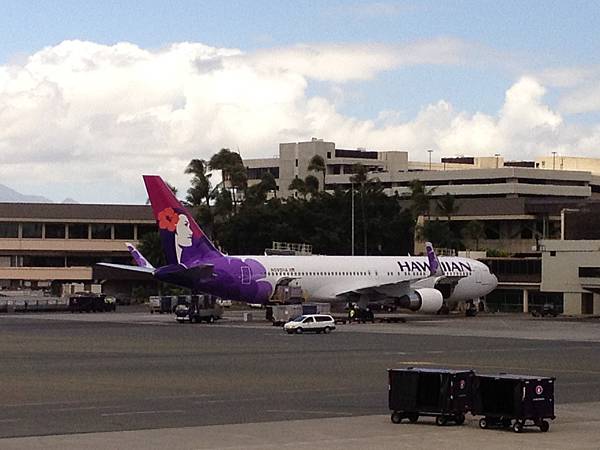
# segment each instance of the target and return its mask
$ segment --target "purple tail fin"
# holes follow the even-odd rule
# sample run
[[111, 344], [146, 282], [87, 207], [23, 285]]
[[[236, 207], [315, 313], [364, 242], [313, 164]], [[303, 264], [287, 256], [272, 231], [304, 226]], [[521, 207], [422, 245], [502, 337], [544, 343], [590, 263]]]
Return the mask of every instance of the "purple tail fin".
[[426, 244], [426, 251], [430, 268], [431, 276], [439, 275], [443, 275], [443, 270], [440, 264], [432, 244], [428, 241]]
[[168, 265], [179, 264], [191, 267], [205, 260], [223, 256], [201, 230], [191, 214], [182, 206], [166, 183], [158, 176], [143, 175], [143, 177], [155, 218], [159, 227], [161, 241]]

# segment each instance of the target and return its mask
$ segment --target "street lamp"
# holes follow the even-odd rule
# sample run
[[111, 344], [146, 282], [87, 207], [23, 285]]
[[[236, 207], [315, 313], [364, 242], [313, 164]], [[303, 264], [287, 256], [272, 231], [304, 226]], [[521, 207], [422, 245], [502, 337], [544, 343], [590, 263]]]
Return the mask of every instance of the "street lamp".
[[428, 149], [427, 151], [429, 155], [429, 170], [433, 169], [432, 168], [432, 164], [431, 160], [433, 149]]
[[499, 159], [500, 155], [501, 154], [497, 153], [493, 155], [496, 157], [496, 168], [500, 167], [499, 166]]
[[557, 153], [556, 151], [552, 151], [553, 159], [553, 170], [555, 170], [555, 161], [556, 153]]

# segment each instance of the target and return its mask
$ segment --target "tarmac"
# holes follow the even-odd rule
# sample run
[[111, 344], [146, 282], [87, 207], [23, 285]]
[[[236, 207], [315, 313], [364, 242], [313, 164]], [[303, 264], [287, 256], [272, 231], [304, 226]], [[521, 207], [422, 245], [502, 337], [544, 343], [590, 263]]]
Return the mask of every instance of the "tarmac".
[[[26, 314], [0, 315], [0, 449], [141, 448], [201, 449], [206, 448], [329, 448], [333, 449], [436, 448], [600, 448], [600, 322], [596, 320], [536, 319], [522, 315], [486, 315], [475, 318], [408, 317], [406, 323], [341, 325], [332, 335], [289, 335], [260, 321], [242, 322], [240, 312], [228, 312], [228, 319], [216, 325], [176, 324], [172, 316], [121, 312], [96, 314]], [[464, 426], [436, 426], [431, 418], [420, 419], [417, 424], [392, 424], [387, 409], [387, 368], [408, 366], [470, 368], [486, 373], [509, 372], [556, 377], [556, 416], [547, 434], [535, 427], [518, 434], [508, 430], [479, 430], [476, 417], [468, 416]], [[253, 310], [255, 319], [262, 313]]]

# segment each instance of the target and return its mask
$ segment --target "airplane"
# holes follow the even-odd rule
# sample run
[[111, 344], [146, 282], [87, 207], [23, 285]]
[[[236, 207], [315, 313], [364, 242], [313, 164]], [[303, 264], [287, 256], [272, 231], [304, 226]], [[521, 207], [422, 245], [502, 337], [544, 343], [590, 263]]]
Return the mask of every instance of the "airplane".
[[438, 257], [430, 243], [426, 244], [427, 256], [281, 256], [277, 255], [229, 256], [220, 252], [203, 232], [187, 209], [178, 201], [168, 186], [159, 176], [145, 174], [143, 178], [158, 227], [168, 265], [156, 268], [151, 265], [132, 244], [126, 244], [138, 266], [104, 263], [97, 264], [114, 270], [134, 272], [151, 276], [158, 280], [188, 288], [193, 291], [215, 295], [221, 298], [256, 304], [268, 304], [279, 286], [294, 286], [300, 288], [305, 299], [312, 301], [356, 303], [363, 309], [370, 303], [393, 304], [398, 307], [421, 313], [434, 313], [445, 312], [465, 301], [474, 309], [474, 301], [492, 291], [497, 285], [497, 279], [485, 264], [475, 260], [461, 257]]

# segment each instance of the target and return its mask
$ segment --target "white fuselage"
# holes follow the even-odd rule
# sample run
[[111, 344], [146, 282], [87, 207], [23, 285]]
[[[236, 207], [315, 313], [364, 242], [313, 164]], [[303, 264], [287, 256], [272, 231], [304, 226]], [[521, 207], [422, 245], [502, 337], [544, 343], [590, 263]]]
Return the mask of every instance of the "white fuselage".
[[[340, 295], [353, 292], [374, 292], [380, 297], [400, 297], [409, 293], [410, 289], [417, 289], [423, 287], [433, 287], [440, 276], [431, 276], [427, 257], [323, 256], [249, 256], [244, 258], [251, 258], [260, 262], [267, 269], [264, 278], [274, 287], [284, 279], [301, 286], [306, 299], [313, 301], [333, 301], [342, 299]], [[445, 301], [452, 308], [456, 303], [481, 297], [492, 291], [497, 286], [497, 280], [485, 264], [472, 259], [456, 257], [439, 257], [443, 272], [446, 277], [456, 277], [458, 280], [450, 296]]]

